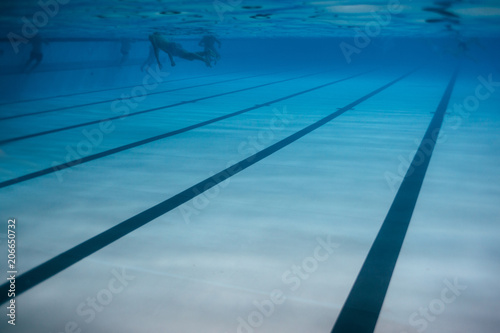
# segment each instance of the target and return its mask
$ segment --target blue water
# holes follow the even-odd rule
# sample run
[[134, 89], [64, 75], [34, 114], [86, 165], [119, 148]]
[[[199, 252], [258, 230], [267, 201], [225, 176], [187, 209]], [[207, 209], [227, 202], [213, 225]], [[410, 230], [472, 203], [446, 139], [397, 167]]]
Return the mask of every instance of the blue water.
[[[0, 7], [0, 218], [1, 274], [7, 282], [0, 287], [2, 306], [0, 332], [326, 332], [498, 332], [499, 272], [500, 126], [499, 5], [497, 1], [148, 1], [54, 1], [3, 1]], [[202, 51], [198, 43], [203, 35], [214, 34], [221, 42], [220, 59], [209, 67], [203, 61], [175, 58], [175, 67], [164, 52], [159, 53], [162, 70], [154, 61], [148, 62], [150, 33], [161, 32], [190, 52]], [[35, 43], [41, 43], [42, 61], [33, 69], [26, 65]]]

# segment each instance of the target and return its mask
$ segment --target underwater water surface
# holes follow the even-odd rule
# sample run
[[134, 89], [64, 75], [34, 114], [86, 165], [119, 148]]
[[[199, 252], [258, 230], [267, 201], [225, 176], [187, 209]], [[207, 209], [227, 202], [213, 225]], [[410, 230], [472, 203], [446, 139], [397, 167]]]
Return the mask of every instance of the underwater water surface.
[[498, 332], [499, 323], [500, 197], [500, 2], [489, 0], [402, 1], [264, 1], [232, 0], [156, 1], [10, 0], [0, 3], [0, 262], [1, 332], [136, 332], [153, 333], [176, 332], [322, 332], [345, 333]]

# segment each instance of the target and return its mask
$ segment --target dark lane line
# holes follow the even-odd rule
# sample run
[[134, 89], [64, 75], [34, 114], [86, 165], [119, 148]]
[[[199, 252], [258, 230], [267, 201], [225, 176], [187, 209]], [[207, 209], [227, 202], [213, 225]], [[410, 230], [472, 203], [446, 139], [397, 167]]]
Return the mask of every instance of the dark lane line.
[[409, 168], [375, 240], [360, 271], [345, 303], [331, 332], [336, 333], [373, 333], [384, 301], [391, 278], [410, 222], [429, 163], [437, 140], [458, 73], [458, 67], [454, 72]]
[[[15, 178], [6, 181], [0, 182], [0, 188], [10, 186], [25, 181], [66, 169], [78, 165], [101, 158], [143, 145], [165, 138], [179, 134], [226, 119], [272, 104], [306, 93], [343, 81], [365, 74], [367, 73], [364, 72], [325, 84], [277, 99], [261, 104], [260, 104], [231, 113], [179, 129], [128, 144], [91, 155], [86, 156], [78, 160], [71, 161], [57, 165]], [[299, 79], [302, 77], [292, 78], [295, 79]], [[308, 74], [307, 76], [316, 74]]]
[[112, 117], [103, 119], [96, 120], [55, 129], [26, 135], [2, 140], [0, 140], [0, 145], [22, 140], [44, 135], [56, 133], [62, 131], [73, 129], [112, 120], [121, 119], [128, 117], [142, 114], [165, 109], [179, 106], [204, 100], [249, 90], [259, 88], [270, 85], [284, 82], [320, 74], [325, 72], [321, 72], [319, 73], [308, 74], [297, 77], [280, 80], [241, 89], [231, 91], [208, 96], [191, 100], [179, 102], [168, 105], [145, 110]]
[[[282, 149], [322, 126], [368, 99], [403, 79], [415, 71], [415, 69], [382, 86], [314, 123], [249, 157], [231, 166], [162, 202], [126, 220], [62, 253], [19, 276], [16, 280], [16, 296], [21, 294], [78, 262], [146, 224], [183, 204], [231, 177]], [[9, 300], [8, 295], [9, 283], [5, 283], [0, 286], [0, 304]]]
[[[109, 88], [105, 88], [98, 90], [89, 91], [83, 92], [71, 93], [53, 96], [47, 97], [42, 97], [30, 99], [13, 101], [8, 102], [0, 103], [0, 106], [15, 104], [26, 103], [37, 101], [74, 96], [81, 95], [96, 93], [100, 92], [116, 90], [132, 88], [137, 86], [141, 84], [137, 84], [133, 85], [120, 87]], [[165, 81], [159, 84], [164, 84], [174, 82], [196, 79], [215, 76], [219, 76], [233, 74], [234, 72], [229, 73], [219, 74], [213, 74], [194, 77], [189, 77], [171, 80]]]
[[[60, 111], [73, 109], [83, 107], [107, 103], [117, 101], [123, 101], [138, 97], [136, 96], [130, 96], [123, 98], [116, 98], [100, 101], [91, 102], [83, 104], [66, 106], [53, 109], [46, 110], [27, 113], [9, 116], [0, 118], [0, 121], [15, 119], [23, 117], [32, 116]], [[242, 80], [262, 76], [266, 76], [271, 74], [261, 74], [257, 75], [252, 75], [244, 77], [241, 77], [212, 82], [177, 88], [166, 90], [147, 93], [141, 96], [141, 98], [143, 97], [171, 92], [212, 85], [234, 81]], [[133, 87], [137, 87], [142, 85], [137, 85]]]

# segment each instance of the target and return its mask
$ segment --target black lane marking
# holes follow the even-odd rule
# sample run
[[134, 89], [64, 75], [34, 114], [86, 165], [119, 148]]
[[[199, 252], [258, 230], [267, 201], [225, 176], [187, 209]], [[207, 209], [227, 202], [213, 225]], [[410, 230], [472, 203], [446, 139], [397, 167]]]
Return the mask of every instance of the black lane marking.
[[[367, 73], [365, 72], [354, 75], [309, 89], [283, 97], [234, 112], [192, 125], [179, 129], [145, 139], [118, 147], [94, 154], [86, 156], [80, 159], [57, 165], [15, 178], [6, 181], [0, 182], [0, 188], [9, 186], [45, 175], [56, 172], [78, 165], [101, 158], [143, 145], [149, 143], [165, 138], [179, 134], [226, 119], [272, 104], [303, 94], [340, 82], [365, 74]], [[301, 79], [303, 76], [295, 78], [285, 80]], [[315, 74], [309, 74], [304, 76], [317, 75]]]
[[[133, 85], [120, 87], [109, 88], [105, 88], [97, 90], [82, 92], [71, 93], [53, 96], [47, 97], [42, 97], [23, 100], [12, 101], [8, 102], [0, 103], [0, 106], [15, 104], [27, 103], [37, 101], [74, 96], [81, 95], [96, 93], [100, 92], [116, 90], [132, 88], [137, 86], [141, 84], [137, 84]], [[165, 81], [159, 84], [164, 84], [174, 82], [189, 80], [202, 78], [215, 76], [219, 76], [233, 74], [234, 72], [229, 73], [219, 74], [213, 74], [194, 77], [189, 77], [172, 80]]]
[[[16, 280], [16, 295], [19, 295], [85, 258], [157, 218], [174, 209], [229, 178], [278, 151], [317, 129], [361, 103], [391, 86], [416, 71], [413, 70], [386, 84], [327, 116], [253, 155], [231, 166], [166, 200], [134, 216], [62, 253], [19, 276]], [[9, 283], [4, 283], [0, 288], [0, 305], [8, 300]]]
[[[101, 104], [117, 101], [124, 101], [129, 100], [137, 97], [133, 96], [123, 98], [117, 98], [106, 100], [93, 102], [77, 105], [66, 106], [48, 110], [34, 112], [15, 115], [0, 118], [0, 121], [15, 119], [23, 117], [31, 116], [49, 113], [60, 111]], [[158, 91], [145, 94], [144, 97], [159, 94], [183, 90], [205, 86], [213, 85], [228, 82], [247, 79], [256, 77], [270, 75], [268, 74], [261, 74], [257, 75], [254, 75], [243, 77], [228, 79], [219, 81], [200, 84], [195, 85], [186, 87], [176, 88], [162, 91]], [[141, 85], [137, 85], [133, 87], [140, 86]]]
[[22, 140], [54, 133], [95, 124], [103, 122], [108, 121], [119, 119], [123, 119], [128, 117], [156, 111], [179, 106], [186, 104], [193, 103], [203, 100], [219, 97], [225, 95], [231, 94], [275, 84], [297, 79], [303, 78], [309, 76], [317, 75], [324, 72], [319, 72], [321, 73], [316, 73], [304, 75], [297, 77], [285, 79], [259, 85], [222, 93], [217, 94], [195, 99], [187, 101], [184, 101], [168, 105], [145, 110], [112, 117], [73, 125], [61, 128], [30, 134], [18, 137], [11, 138], [3, 140], [0, 140], [0, 145]]
[[446, 110], [458, 73], [458, 67], [454, 72], [423, 138], [385, 219], [350, 292], [347, 299], [331, 332], [336, 333], [370, 333], [374, 331], [399, 254], [414, 210], [425, 175], [436, 143]]

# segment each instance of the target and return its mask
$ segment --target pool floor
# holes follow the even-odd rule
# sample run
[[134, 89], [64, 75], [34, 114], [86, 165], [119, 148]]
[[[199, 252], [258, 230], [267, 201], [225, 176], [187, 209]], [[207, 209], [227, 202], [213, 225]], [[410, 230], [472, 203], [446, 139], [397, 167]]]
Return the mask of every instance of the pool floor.
[[[2, 220], [16, 219], [17, 271], [16, 328], [1, 320], [1, 332], [247, 332], [349, 332], [340, 323], [378, 332], [497, 332], [500, 289], [498, 282], [500, 194], [498, 166], [500, 161], [500, 95], [493, 84], [497, 74], [466, 69], [456, 72], [452, 65], [441, 68], [364, 68], [360, 66], [322, 71], [238, 72], [173, 79], [156, 84], [153, 77], [139, 85], [0, 104], [0, 152], [2, 160], [0, 187]], [[8, 283], [2, 286], [2, 301], [7, 303], [6, 292]], [[1, 231], [1, 243], [7, 242], [7, 228]]]

